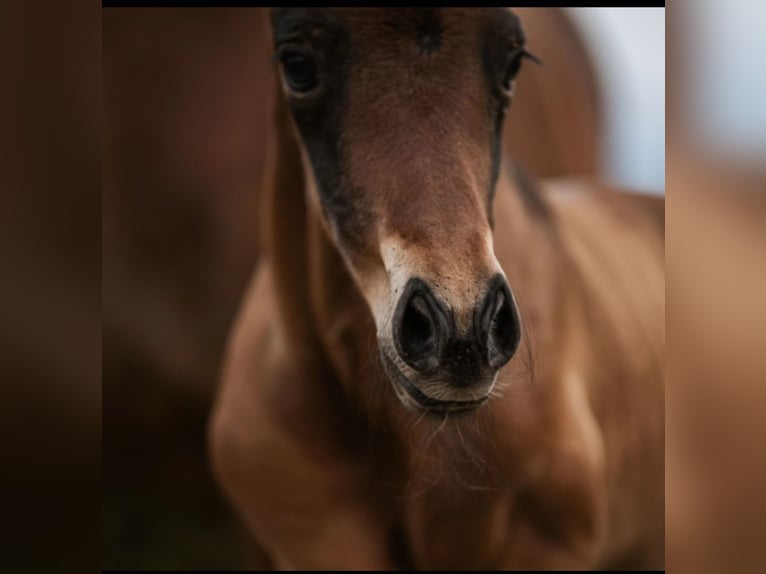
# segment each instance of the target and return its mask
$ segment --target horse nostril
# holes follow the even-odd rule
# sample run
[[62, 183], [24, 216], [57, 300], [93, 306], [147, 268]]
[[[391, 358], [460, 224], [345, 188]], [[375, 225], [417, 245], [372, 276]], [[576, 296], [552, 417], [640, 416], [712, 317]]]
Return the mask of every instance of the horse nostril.
[[417, 295], [411, 300], [404, 313], [402, 320], [401, 331], [402, 343], [406, 344], [411, 353], [417, 355], [429, 351], [434, 344], [434, 330], [432, 321], [426, 305], [421, 296]]
[[506, 282], [498, 278], [497, 285], [490, 289], [483, 308], [481, 320], [482, 339], [486, 340], [487, 358], [491, 367], [496, 369], [508, 362], [515, 352], [518, 346], [520, 338], [520, 324], [517, 313]]
[[395, 341], [398, 351], [404, 362], [418, 371], [422, 371], [434, 368], [439, 365], [439, 356], [446, 325], [446, 321], [437, 303], [426, 286], [418, 280], [407, 287], [395, 317]]

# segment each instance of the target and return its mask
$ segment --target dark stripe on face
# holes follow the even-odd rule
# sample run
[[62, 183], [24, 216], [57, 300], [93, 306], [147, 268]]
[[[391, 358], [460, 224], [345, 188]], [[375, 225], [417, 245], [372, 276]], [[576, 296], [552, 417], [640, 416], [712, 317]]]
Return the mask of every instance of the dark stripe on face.
[[523, 45], [525, 40], [518, 17], [509, 10], [498, 8], [492, 14], [487, 24], [484, 36], [485, 40], [482, 58], [489, 91], [489, 110], [493, 128], [490, 135], [491, 173], [488, 195], [488, 210], [490, 225], [494, 228], [494, 219], [492, 206], [501, 163], [503, 126], [506, 112], [511, 103], [508, 96], [502, 88], [502, 81], [506, 72], [507, 56], [512, 46]]
[[490, 225], [494, 229], [493, 203], [500, 170], [502, 150], [502, 134], [506, 109], [501, 105], [494, 102], [491, 104], [495, 109], [495, 114], [494, 125], [490, 140], [491, 162], [491, 171], [488, 195], [488, 213]]
[[362, 194], [354, 193], [346, 181], [344, 166], [343, 124], [347, 102], [347, 83], [350, 65], [350, 40], [348, 31], [331, 13], [320, 10], [276, 9], [272, 17], [276, 50], [289, 50], [293, 45], [301, 48], [315, 62], [319, 79], [317, 88], [305, 94], [286, 93], [286, 97], [312, 166], [325, 218], [332, 223], [345, 243], [353, 245], [364, 237], [363, 228], [370, 224], [369, 217], [358, 201]]
[[547, 220], [551, 219], [552, 215], [551, 208], [539, 189], [535, 180], [529, 177], [526, 171], [518, 164], [513, 164], [512, 175], [517, 189], [529, 211], [533, 215]]

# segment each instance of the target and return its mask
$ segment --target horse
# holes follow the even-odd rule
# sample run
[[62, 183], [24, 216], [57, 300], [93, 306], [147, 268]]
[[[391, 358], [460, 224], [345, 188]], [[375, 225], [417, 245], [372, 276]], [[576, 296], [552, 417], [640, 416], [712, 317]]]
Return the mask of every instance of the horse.
[[281, 89], [274, 116], [276, 138], [268, 153], [263, 186], [262, 253], [234, 324], [209, 425], [209, 455], [216, 480], [274, 569], [396, 569], [662, 567], [664, 556], [664, 200], [581, 179], [538, 181], [525, 176], [501, 151], [502, 129], [522, 63], [533, 60], [519, 18], [509, 9], [278, 9], [270, 14]]
[[[196, 11], [108, 10], [104, 11], [104, 94], [105, 118], [103, 202], [103, 359], [106, 513], [117, 516], [134, 503], [122, 486], [130, 482], [133, 495], [152, 500], [153, 515], [130, 528], [150, 529], [166, 542], [153, 552], [170, 554], [177, 565], [224, 556], [223, 565], [243, 565], [220, 544], [229, 523], [241, 527], [226, 507], [207, 470], [204, 430], [215, 392], [228, 329], [260, 251], [258, 223], [261, 195], [260, 178], [272, 132], [273, 101], [277, 92], [268, 8], [248, 8]], [[524, 85], [511, 110], [513, 120], [504, 124], [503, 148], [533, 176], [553, 177], [567, 173], [594, 173], [597, 165], [600, 102], [593, 65], [565, 9], [530, 8], [517, 11], [545, 67], [526, 67], [522, 72]], [[175, 531], [181, 523], [185, 531], [218, 532], [215, 557], [208, 547], [187, 546], [182, 557], [163, 532]], [[105, 550], [105, 563], [128, 565], [145, 550], [138, 543], [126, 546], [124, 538], [111, 536]], [[169, 473], [193, 477], [171, 495], [158, 475], [148, 480], [143, 470], [160, 460]], [[179, 512], [192, 497], [198, 508], [220, 508], [220, 512]], [[141, 464], [129, 445], [152, 444], [140, 450]], [[165, 455], [170, 450], [186, 454], [169, 460]], [[144, 409], [147, 404], [154, 405], [151, 418]]]

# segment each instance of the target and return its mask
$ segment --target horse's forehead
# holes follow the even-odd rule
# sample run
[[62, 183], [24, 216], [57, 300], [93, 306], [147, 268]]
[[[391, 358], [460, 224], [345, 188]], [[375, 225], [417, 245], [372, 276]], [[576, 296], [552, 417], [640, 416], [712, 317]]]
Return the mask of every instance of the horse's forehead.
[[475, 42], [493, 14], [492, 9], [420, 8], [406, 9], [348, 9], [339, 14], [338, 20], [345, 28], [356, 49], [364, 52], [366, 47], [375, 47], [386, 46], [395, 54], [397, 47], [415, 48], [422, 53], [438, 52], [441, 47], [462, 48], [468, 50], [475, 49]]
[[495, 14], [497, 9], [489, 8], [369, 8], [362, 9], [353, 8], [347, 9], [328, 9], [337, 16], [340, 21], [349, 25], [351, 30], [377, 31], [382, 34], [400, 33], [405, 34], [412, 30], [427, 32], [434, 26], [446, 27], [451, 26], [470, 26], [485, 22]]
[[[481, 106], [487, 101], [485, 80], [483, 31], [487, 14], [485, 10], [465, 11], [447, 9], [411, 9], [407, 10], [392, 10], [352, 11], [345, 22], [350, 46], [346, 92], [353, 117], [360, 107], [367, 116], [372, 108], [389, 113], [392, 106], [401, 119], [407, 117], [407, 110], [416, 115], [415, 120], [431, 115], [430, 111], [438, 107], [443, 120], [449, 110], [465, 112], [467, 108]], [[406, 109], [401, 109], [401, 105], [406, 103]], [[384, 124], [377, 129], [387, 129]]]
[[384, 41], [401, 40], [434, 36], [444, 34], [455, 42], [486, 32], [491, 28], [503, 31], [510, 36], [521, 35], [521, 26], [518, 18], [509, 8], [494, 7], [490, 8], [284, 8], [274, 9], [272, 16], [274, 22], [287, 18], [321, 27], [341, 28], [349, 38], [362, 38], [372, 43], [378, 40]]
[[463, 20], [484, 18], [495, 9], [489, 8], [434, 8], [426, 7], [423, 8], [321, 8], [328, 13], [335, 14], [349, 22], [364, 23], [382, 23], [386, 25], [395, 22], [434, 16], [441, 18], [454, 18]]

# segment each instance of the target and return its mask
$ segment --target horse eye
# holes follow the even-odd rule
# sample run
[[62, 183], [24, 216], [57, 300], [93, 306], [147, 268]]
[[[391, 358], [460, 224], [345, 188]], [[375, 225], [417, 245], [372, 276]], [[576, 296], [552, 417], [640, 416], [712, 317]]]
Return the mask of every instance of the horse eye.
[[510, 60], [505, 69], [502, 85], [506, 90], [510, 90], [511, 84], [520, 71], [523, 53], [516, 53], [511, 56]]
[[285, 78], [290, 88], [297, 92], [307, 92], [313, 89], [317, 84], [317, 69], [314, 61], [309, 55], [298, 52], [284, 52], [280, 57]]

